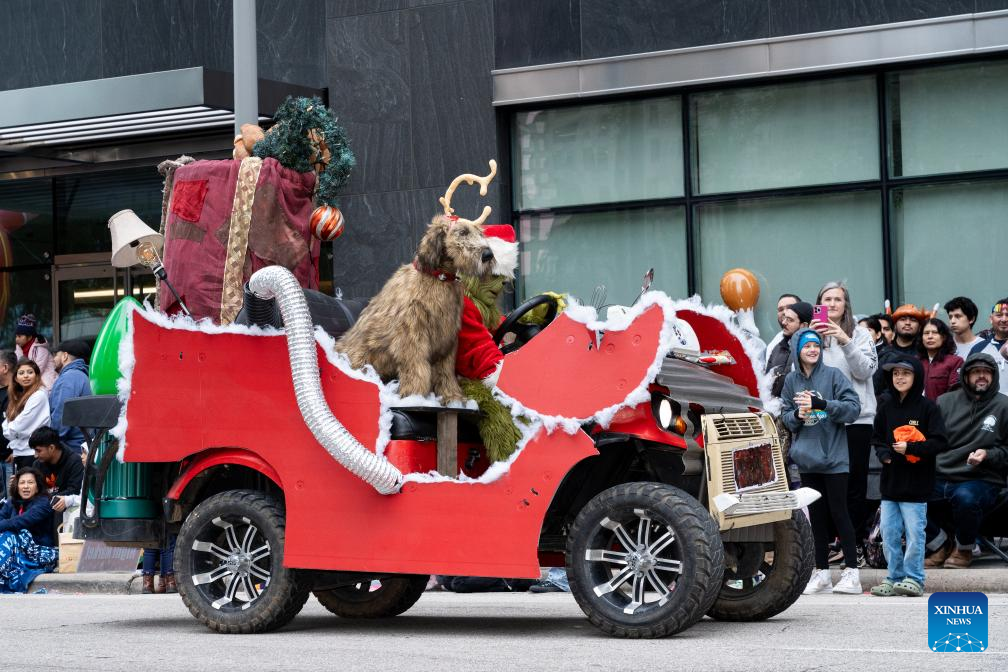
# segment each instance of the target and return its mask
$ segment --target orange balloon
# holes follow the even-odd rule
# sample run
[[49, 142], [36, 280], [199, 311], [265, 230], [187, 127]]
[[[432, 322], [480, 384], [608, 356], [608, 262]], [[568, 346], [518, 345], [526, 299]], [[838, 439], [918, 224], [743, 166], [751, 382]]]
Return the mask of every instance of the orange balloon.
[[727, 271], [722, 277], [720, 283], [720, 293], [724, 303], [734, 311], [752, 309], [758, 301], [760, 289], [758, 280], [751, 271], [741, 268], [737, 268]]

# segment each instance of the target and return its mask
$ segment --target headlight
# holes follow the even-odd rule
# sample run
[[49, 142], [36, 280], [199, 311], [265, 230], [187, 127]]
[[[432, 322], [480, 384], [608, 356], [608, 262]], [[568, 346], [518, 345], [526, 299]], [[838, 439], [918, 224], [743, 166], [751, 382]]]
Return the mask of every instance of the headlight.
[[688, 428], [688, 424], [685, 419], [678, 414], [677, 405], [668, 398], [663, 395], [656, 394], [652, 401], [652, 407], [654, 416], [658, 424], [663, 430], [673, 432], [684, 436], [687, 432]]
[[658, 420], [660, 425], [668, 430], [673, 420], [674, 414], [670, 400], [664, 398], [659, 402], [658, 409]]

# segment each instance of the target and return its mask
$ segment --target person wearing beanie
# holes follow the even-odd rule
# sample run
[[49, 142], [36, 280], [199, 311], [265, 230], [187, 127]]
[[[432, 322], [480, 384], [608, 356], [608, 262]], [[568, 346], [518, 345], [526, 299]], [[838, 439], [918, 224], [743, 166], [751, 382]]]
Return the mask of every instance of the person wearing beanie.
[[[861, 411], [858, 395], [846, 377], [840, 370], [824, 364], [822, 360], [822, 339], [815, 330], [806, 327], [791, 337], [795, 369], [787, 374], [782, 392], [782, 419], [792, 434], [790, 456], [800, 471], [802, 485], [819, 491], [822, 496], [808, 507], [815, 544], [815, 571], [803, 593], [834, 592], [861, 595], [854, 530], [847, 509], [847, 494], [849, 462], [845, 424], [856, 420]], [[831, 580], [828, 561], [831, 520], [839, 535], [846, 565], [840, 580], [834, 588]]]
[[27, 358], [35, 362], [40, 369], [42, 382], [46, 389], [51, 389], [56, 377], [56, 371], [52, 356], [47, 346], [47, 340], [37, 332], [38, 320], [34, 315], [29, 313], [18, 317], [15, 333], [15, 354], [18, 359]]
[[79, 339], [69, 339], [60, 343], [54, 357], [54, 365], [58, 375], [49, 393], [49, 404], [51, 415], [50, 425], [58, 432], [60, 440], [67, 449], [79, 456], [85, 438], [80, 429], [75, 426], [67, 426], [62, 423], [63, 408], [67, 400], [92, 395], [87, 362], [90, 355], [90, 348], [85, 340]]
[[779, 320], [781, 327], [781, 337], [768, 355], [765, 372], [774, 376], [770, 391], [773, 398], [773, 408], [767, 407], [775, 415], [779, 415], [780, 405], [780, 399], [785, 377], [793, 366], [792, 350], [790, 341], [792, 336], [800, 329], [808, 327], [812, 318], [813, 307], [806, 302], [799, 301], [783, 308]]
[[784, 310], [789, 306], [802, 300], [797, 294], [789, 293], [785, 293], [779, 296], [776, 309], [777, 311], [777, 321], [782, 331], [778, 331], [769, 342], [764, 353], [764, 365], [766, 365], [771, 354], [783, 337], [783, 322]]
[[888, 570], [886, 578], [870, 590], [872, 595], [884, 597], [894, 595], [917, 597], [922, 595], [925, 581], [924, 562], [927, 514], [927, 502], [934, 488], [937, 455], [949, 449], [943, 420], [936, 404], [922, 393], [926, 383], [925, 370], [919, 358], [901, 354], [883, 367], [889, 393], [880, 400], [873, 427], [872, 445], [882, 465], [880, 487], [882, 499], [880, 515], [882, 538]]

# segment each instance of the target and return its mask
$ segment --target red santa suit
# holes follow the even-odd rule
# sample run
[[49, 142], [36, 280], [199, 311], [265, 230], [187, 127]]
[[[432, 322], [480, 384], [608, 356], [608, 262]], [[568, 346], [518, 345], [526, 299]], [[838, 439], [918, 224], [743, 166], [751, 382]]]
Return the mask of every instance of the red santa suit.
[[[483, 322], [481, 315], [475, 303], [466, 295], [463, 299], [463, 307], [459, 334], [456, 363], [456, 374], [467, 378], [481, 380], [491, 387], [495, 384], [503, 363], [503, 354], [493, 340], [492, 334]], [[484, 232], [489, 246], [494, 253], [493, 274], [511, 279], [517, 266], [518, 245], [512, 225], [502, 225], [484, 225]]]
[[480, 313], [473, 301], [464, 296], [460, 330], [458, 336], [458, 346], [456, 362], [456, 374], [467, 378], [482, 380], [493, 374], [503, 359], [503, 354], [493, 340], [492, 335], [484, 324]]

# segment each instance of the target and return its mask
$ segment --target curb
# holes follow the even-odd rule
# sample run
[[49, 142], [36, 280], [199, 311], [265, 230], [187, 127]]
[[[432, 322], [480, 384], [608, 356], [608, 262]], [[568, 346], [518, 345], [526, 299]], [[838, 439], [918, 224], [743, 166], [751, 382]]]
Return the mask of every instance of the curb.
[[[925, 571], [925, 593], [942, 592], [973, 592], [996, 593], [1008, 592], [1008, 568], [988, 568], [953, 569], [930, 569]], [[886, 569], [861, 568], [859, 574], [863, 591], [868, 592], [870, 588], [881, 583], [888, 573]], [[834, 584], [840, 579], [841, 570], [832, 567], [831, 574]]]
[[124, 573], [75, 573], [63, 574], [53, 573], [40, 575], [31, 585], [27, 592], [34, 593], [44, 589], [48, 593], [73, 594], [106, 594], [115, 595], [140, 594], [140, 583], [138, 574]]

